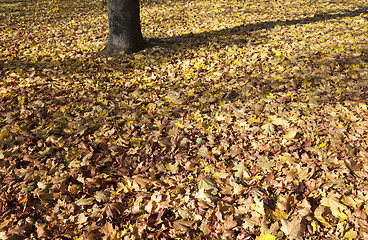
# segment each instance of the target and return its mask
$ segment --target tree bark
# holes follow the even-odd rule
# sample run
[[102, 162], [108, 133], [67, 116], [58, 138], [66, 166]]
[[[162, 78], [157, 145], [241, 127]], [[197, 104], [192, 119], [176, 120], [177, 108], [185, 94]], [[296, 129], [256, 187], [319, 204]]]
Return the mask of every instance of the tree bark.
[[141, 33], [140, 18], [139, 0], [107, 0], [107, 1], [109, 32], [108, 40], [104, 50], [102, 50], [102, 54], [108, 54], [122, 51], [123, 50], [127, 53], [131, 53], [136, 52], [144, 48], [145, 42]]

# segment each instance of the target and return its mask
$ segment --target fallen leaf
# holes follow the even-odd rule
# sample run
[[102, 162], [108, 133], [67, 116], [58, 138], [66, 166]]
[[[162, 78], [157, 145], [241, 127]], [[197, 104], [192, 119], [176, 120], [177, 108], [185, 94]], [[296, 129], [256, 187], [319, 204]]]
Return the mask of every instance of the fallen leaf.
[[301, 220], [300, 218], [295, 218], [291, 221], [285, 220], [286, 219], [281, 219], [281, 223], [282, 225], [281, 230], [284, 232], [288, 239], [302, 239], [302, 234], [301, 236], [302, 231]]
[[255, 240], [274, 240], [277, 238], [271, 234], [265, 234], [261, 233], [260, 235], [255, 238]]

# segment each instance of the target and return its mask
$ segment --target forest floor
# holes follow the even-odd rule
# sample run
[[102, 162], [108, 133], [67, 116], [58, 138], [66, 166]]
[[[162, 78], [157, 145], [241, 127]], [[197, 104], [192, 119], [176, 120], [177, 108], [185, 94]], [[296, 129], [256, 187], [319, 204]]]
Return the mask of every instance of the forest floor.
[[286, 239], [368, 239], [368, 19], [368, 0], [218, 0], [181, 0], [143, 1], [140, 6], [143, 35], [158, 38], [164, 43], [131, 55], [122, 54], [118, 57], [95, 57], [106, 41], [108, 29], [106, 9], [99, 0], [38, 0], [0, 0], [0, 239], [251, 239], [261, 240]]

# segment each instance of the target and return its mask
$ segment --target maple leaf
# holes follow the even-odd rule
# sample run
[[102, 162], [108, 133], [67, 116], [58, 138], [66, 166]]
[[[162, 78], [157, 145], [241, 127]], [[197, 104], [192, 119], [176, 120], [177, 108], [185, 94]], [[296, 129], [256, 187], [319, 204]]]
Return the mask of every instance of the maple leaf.
[[301, 219], [299, 218], [295, 218], [291, 221], [288, 221], [284, 219], [281, 219], [281, 223], [282, 225], [281, 229], [289, 239], [302, 239], [302, 234], [301, 236], [302, 230]]
[[244, 162], [242, 162], [236, 165], [232, 168], [235, 172], [234, 173], [235, 177], [240, 178], [250, 178], [250, 174], [248, 169], [247, 168], [244, 164]]
[[272, 212], [272, 217], [277, 220], [286, 219], [289, 217], [289, 213], [288, 215], [286, 212], [279, 210], [281, 209], [276, 208], [275, 211]]
[[98, 191], [96, 192], [94, 197], [97, 202], [106, 202], [109, 198], [109, 193], [106, 191]]
[[104, 238], [105, 239], [117, 240], [119, 239], [118, 236], [118, 232], [116, 228], [114, 228], [112, 223], [108, 222], [106, 222], [104, 226], [104, 227], [99, 231], [105, 235]]
[[121, 203], [108, 203], [110, 204], [106, 204], [102, 211], [103, 211], [103, 215], [106, 216], [111, 219], [117, 219], [121, 217], [123, 209], [122, 211], [122, 207], [123, 208]]
[[336, 217], [342, 218], [344, 221], [347, 217], [343, 212], [343, 210], [347, 209], [347, 207], [341, 203], [339, 199], [335, 196], [331, 195], [331, 196], [323, 198], [321, 201], [321, 205], [328, 207], [329, 207], [333, 215]]
[[262, 215], [265, 215], [265, 213], [263, 199], [261, 202], [257, 196], [255, 196], [254, 199], [254, 204], [251, 205], [251, 208], [255, 210], [258, 213]]

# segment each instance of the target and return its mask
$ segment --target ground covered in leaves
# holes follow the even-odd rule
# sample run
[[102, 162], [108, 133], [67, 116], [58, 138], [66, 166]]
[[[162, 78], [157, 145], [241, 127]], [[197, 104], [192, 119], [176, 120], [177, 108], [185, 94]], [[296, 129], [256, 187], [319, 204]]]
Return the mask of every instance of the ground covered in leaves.
[[225, 0], [143, 1], [141, 6], [142, 28], [144, 35], [161, 39], [161, 43], [136, 54], [104, 58], [95, 56], [107, 38], [107, 14], [103, 4], [96, 0], [69, 1], [65, 0], [40, 1], [0, 0], [0, 239], [223, 239], [368, 239], [368, 185], [368, 38], [368, 2], [364, 0]]

